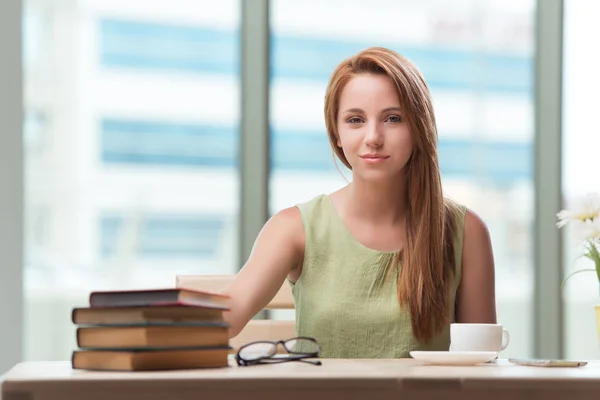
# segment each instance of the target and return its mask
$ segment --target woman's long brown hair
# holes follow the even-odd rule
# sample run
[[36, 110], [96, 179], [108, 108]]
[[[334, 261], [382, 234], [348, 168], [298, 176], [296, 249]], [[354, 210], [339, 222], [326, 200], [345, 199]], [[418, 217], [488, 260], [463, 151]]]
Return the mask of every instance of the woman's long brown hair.
[[450, 307], [448, 293], [455, 274], [455, 261], [452, 241], [455, 234], [455, 217], [457, 209], [455, 204], [443, 196], [437, 149], [437, 130], [433, 107], [428, 86], [418, 69], [404, 57], [388, 49], [375, 47], [365, 50], [341, 63], [332, 74], [326, 93], [324, 110], [327, 130], [331, 146], [338, 157], [346, 167], [352, 169], [341, 148], [337, 146], [338, 130], [337, 124], [341, 92], [346, 84], [354, 77], [361, 74], [376, 74], [388, 76], [396, 87], [403, 116], [410, 129], [415, 147], [406, 168], [407, 178], [407, 198], [406, 233], [407, 243], [395, 259], [395, 263], [402, 263], [398, 280], [398, 293], [400, 305], [409, 308], [413, 332], [417, 339], [427, 342], [450, 322]]

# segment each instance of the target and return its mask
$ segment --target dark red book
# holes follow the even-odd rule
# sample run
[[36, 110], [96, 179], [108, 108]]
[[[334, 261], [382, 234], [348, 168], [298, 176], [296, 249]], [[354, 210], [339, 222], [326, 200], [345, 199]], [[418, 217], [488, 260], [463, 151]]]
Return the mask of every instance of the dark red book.
[[210, 307], [211, 308], [229, 309], [229, 297], [225, 295], [182, 288], [169, 288], [166, 289], [130, 290], [108, 291], [96, 291], [91, 293], [89, 299], [90, 307], [124, 307], [178, 305]]

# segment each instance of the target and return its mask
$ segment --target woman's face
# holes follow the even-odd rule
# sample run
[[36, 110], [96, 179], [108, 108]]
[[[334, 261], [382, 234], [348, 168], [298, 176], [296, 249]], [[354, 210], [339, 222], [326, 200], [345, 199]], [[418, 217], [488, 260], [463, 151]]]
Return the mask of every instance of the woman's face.
[[351, 79], [342, 90], [337, 121], [339, 137], [337, 143], [343, 150], [345, 156], [352, 168], [354, 173], [366, 180], [391, 180], [397, 177], [405, 168], [411, 156], [414, 146], [411, 132], [401, 112], [399, 99], [395, 87], [390, 78], [384, 75], [362, 74]]

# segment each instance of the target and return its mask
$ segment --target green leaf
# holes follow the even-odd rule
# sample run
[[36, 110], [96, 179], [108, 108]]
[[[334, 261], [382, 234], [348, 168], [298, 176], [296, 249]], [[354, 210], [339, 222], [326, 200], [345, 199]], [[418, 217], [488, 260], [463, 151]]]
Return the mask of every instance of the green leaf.
[[586, 254], [586, 257], [590, 259], [594, 262], [598, 280], [599, 280], [600, 283], [600, 253], [598, 249], [592, 240], [588, 240], [588, 254]]
[[576, 271], [568, 275], [563, 281], [561, 285], [561, 290], [564, 286], [564, 285], [568, 279], [570, 279], [572, 276], [582, 272], [598, 272], [597, 269], [593, 269], [589, 268], [591, 269], [584, 269]]

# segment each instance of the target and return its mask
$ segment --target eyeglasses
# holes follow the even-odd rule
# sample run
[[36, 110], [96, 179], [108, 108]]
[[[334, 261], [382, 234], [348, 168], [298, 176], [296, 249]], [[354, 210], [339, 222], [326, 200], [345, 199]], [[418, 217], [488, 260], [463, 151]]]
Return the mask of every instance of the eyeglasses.
[[[246, 344], [239, 349], [235, 357], [236, 361], [239, 366], [247, 366], [259, 364], [274, 363], [281, 363], [291, 361], [298, 361], [308, 363], [315, 365], [321, 365], [321, 361], [309, 360], [307, 359], [318, 357], [321, 350], [320, 346], [314, 338], [308, 337], [296, 337], [291, 339], [276, 341], [259, 341]], [[277, 347], [281, 344], [288, 354], [283, 354], [277, 355]]]

